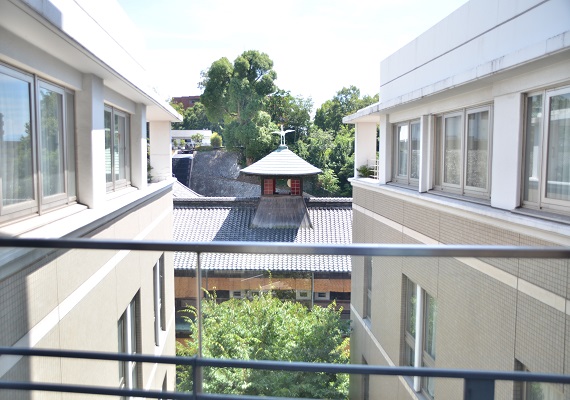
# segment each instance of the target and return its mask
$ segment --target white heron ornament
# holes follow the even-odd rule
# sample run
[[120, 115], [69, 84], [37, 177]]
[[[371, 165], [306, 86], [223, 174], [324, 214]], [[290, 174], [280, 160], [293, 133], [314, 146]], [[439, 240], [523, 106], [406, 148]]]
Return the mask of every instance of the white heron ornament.
[[285, 144], [285, 135], [290, 132], [292, 132], [295, 130], [291, 129], [283, 131], [283, 125], [281, 125], [281, 130], [279, 131], [275, 131], [270, 133], [275, 133], [280, 134], [281, 138], [281, 142], [280, 144], [284, 146]]

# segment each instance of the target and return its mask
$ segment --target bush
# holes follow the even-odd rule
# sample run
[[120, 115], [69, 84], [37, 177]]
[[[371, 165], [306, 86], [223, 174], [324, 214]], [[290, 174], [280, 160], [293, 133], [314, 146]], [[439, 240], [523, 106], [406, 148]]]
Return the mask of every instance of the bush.
[[214, 132], [211, 137], [210, 139], [210, 143], [212, 147], [216, 148], [217, 147], [222, 147], [222, 137], [216, 132]]
[[[334, 363], [344, 364], [349, 362], [349, 322], [341, 319], [341, 310], [336, 310], [334, 303], [325, 308], [316, 306], [311, 311], [301, 303], [278, 299], [272, 291], [266, 293], [262, 291], [251, 299], [232, 299], [218, 304], [215, 294], [203, 301], [203, 356], [211, 358], [255, 360], [273, 360]], [[225, 368], [204, 368], [203, 388], [205, 392], [244, 395], [323, 398], [348, 398], [348, 374], [294, 372]], [[177, 355], [182, 356], [194, 356], [197, 350], [197, 325], [195, 319], [190, 319], [190, 340], [177, 345]], [[191, 367], [178, 366], [178, 391], [192, 391]], [[189, 314], [196, 310], [188, 309]]]
[[368, 177], [372, 176], [373, 172], [373, 170], [369, 167], [366, 165], [361, 165], [357, 170], [358, 173], [360, 177]]

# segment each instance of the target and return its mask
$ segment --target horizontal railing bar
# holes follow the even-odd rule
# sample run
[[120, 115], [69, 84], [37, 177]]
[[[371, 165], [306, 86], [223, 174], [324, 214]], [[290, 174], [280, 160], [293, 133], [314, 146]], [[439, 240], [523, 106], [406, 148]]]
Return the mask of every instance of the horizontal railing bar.
[[124, 361], [130, 361], [221, 368], [236, 368], [293, 371], [306, 372], [341, 373], [365, 375], [417, 376], [467, 379], [496, 380], [523, 381], [562, 383], [570, 384], [570, 375], [551, 374], [519, 371], [489, 371], [465, 369], [427, 368], [378, 366], [354, 364], [335, 364], [279, 361], [265, 360], [242, 360], [187, 357], [157, 356], [138, 354], [132, 354], [46, 349], [28, 348], [0, 347], [0, 354], [30, 356], [39, 356]]
[[187, 365], [192, 366], [196, 365], [196, 357], [161, 356], [137, 354], [118, 353], [68, 350], [33, 348], [11, 347], [0, 347], [0, 355], [28, 356], [57, 357], [77, 359], [102, 360], [111, 361], [131, 361], [153, 363], [176, 365]]
[[211, 394], [201, 393], [196, 395], [196, 399], [199, 400], [203, 399], [206, 400], [212, 399], [221, 400], [257, 400], [261, 399], [266, 400], [316, 400], [313, 398], [301, 398], [279, 397], [273, 397], [251, 395], [233, 395], [223, 394], [225, 395], [217, 394]]
[[0, 389], [28, 391], [43, 391], [65, 393], [75, 393], [112, 396], [147, 398], [182, 400], [190, 399], [203, 400], [215, 399], [222, 400], [258, 400], [262, 398], [265, 400], [311, 400], [300, 398], [273, 397], [246, 395], [214, 394], [199, 394], [195, 395], [191, 393], [164, 391], [148, 391], [137, 389], [123, 389], [95, 386], [43, 383], [27, 382], [14, 382], [0, 381]]
[[120, 397], [130, 396], [142, 398], [171, 399], [179, 400], [192, 399], [196, 399], [193, 394], [181, 392], [157, 391], [150, 391], [138, 389], [126, 389], [84, 385], [77, 385], [48, 383], [0, 381], [0, 389], [34, 391], [42, 391], [66, 393], [74, 393], [113, 396], [122, 396]]
[[285, 254], [292, 255], [329, 255], [372, 256], [437, 257], [486, 257], [509, 258], [570, 258], [570, 247], [544, 247], [514, 246], [474, 245], [423, 245], [401, 244], [347, 244], [343, 245], [270, 242], [186, 242], [84, 239], [42, 239], [20, 238], [0, 238], [0, 247], [63, 249], [93, 249], [188, 252], [207, 253]]

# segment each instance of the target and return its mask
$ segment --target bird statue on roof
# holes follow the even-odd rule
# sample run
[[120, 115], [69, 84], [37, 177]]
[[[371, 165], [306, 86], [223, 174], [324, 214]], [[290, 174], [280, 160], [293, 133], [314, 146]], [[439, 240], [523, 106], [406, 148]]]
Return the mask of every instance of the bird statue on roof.
[[286, 133], [292, 132], [295, 130], [291, 129], [283, 131], [283, 125], [281, 125], [281, 130], [279, 131], [274, 131], [270, 133], [276, 133], [281, 135], [281, 145], [285, 145], [285, 137]]

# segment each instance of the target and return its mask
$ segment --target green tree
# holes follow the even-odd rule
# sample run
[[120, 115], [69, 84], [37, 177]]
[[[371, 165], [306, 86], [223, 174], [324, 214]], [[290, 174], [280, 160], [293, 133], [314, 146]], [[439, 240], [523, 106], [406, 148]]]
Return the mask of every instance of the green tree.
[[334, 132], [338, 132], [342, 125], [342, 118], [378, 101], [378, 95], [373, 97], [367, 96], [360, 98], [360, 90], [353, 85], [348, 88], [345, 87], [338, 91], [332, 100], [327, 100], [321, 107], [316, 110], [314, 121], [316, 126], [324, 130], [330, 130]]
[[311, 99], [305, 99], [299, 96], [295, 97], [287, 91], [279, 89], [273, 94], [267, 97], [265, 103], [265, 109], [271, 117], [272, 121], [279, 125], [283, 125], [284, 130], [291, 129], [295, 131], [286, 139], [288, 143], [294, 143], [307, 134], [311, 123], [311, 114], [313, 103]]
[[318, 175], [317, 180], [317, 187], [321, 192], [317, 194], [323, 196], [335, 196], [340, 190], [339, 184], [339, 180], [334, 171], [330, 169], [325, 169], [322, 174]]
[[182, 103], [175, 103], [171, 102], [171, 104], [183, 117], [183, 121], [179, 123], [172, 123], [172, 130], [221, 130], [223, 125], [224, 124], [219, 121], [215, 123], [210, 121], [207, 117], [205, 107], [201, 102], [197, 102], [191, 107], [184, 109]]
[[204, 135], [200, 133], [196, 133], [192, 135], [191, 134], [191, 138], [193, 142], [194, 143], [200, 145], [201, 145], [204, 138]]
[[224, 57], [214, 62], [207, 71], [203, 73], [203, 79], [200, 85], [204, 90], [201, 99], [204, 105], [208, 119], [214, 122], [222, 119], [224, 123], [223, 137], [227, 146], [245, 146], [245, 157], [256, 160], [264, 156], [278, 144], [278, 136], [269, 134], [278, 127], [271, 121], [271, 117], [263, 110], [265, 98], [275, 91], [274, 81], [277, 77], [273, 68], [273, 62], [266, 53], [251, 50], [243, 53], [235, 60], [233, 65]]
[[[250, 360], [273, 360], [332, 363], [345, 363], [349, 362], [347, 333], [349, 324], [340, 317], [341, 310], [335, 310], [334, 304], [326, 308], [316, 307], [310, 310], [300, 303], [280, 300], [270, 292], [261, 294], [251, 299], [233, 299], [219, 304], [213, 296], [203, 302], [203, 356], [213, 358], [228, 358]], [[216, 393], [269, 396], [325, 398], [346, 398], [348, 394], [348, 376], [343, 374], [289, 372], [219, 368], [206, 368], [204, 372], [203, 385], [205, 392]], [[177, 353], [182, 356], [193, 356], [197, 350], [197, 324], [191, 320], [191, 338], [184, 345], [178, 344]], [[187, 391], [192, 389], [191, 370], [186, 367], [178, 367], [178, 390]]]
[[331, 100], [327, 100], [316, 112], [314, 120], [314, 127], [310, 129], [308, 137], [304, 139], [304, 144], [298, 143], [295, 148], [298, 155], [304, 154], [310, 158], [306, 159], [327, 173], [318, 177], [316, 185], [318, 190], [322, 195], [337, 196], [352, 196], [352, 188], [348, 180], [354, 173], [354, 127], [345, 125], [341, 122], [343, 117], [378, 101], [378, 96], [372, 97], [368, 96], [360, 97], [360, 90], [353, 86], [342, 88]]

